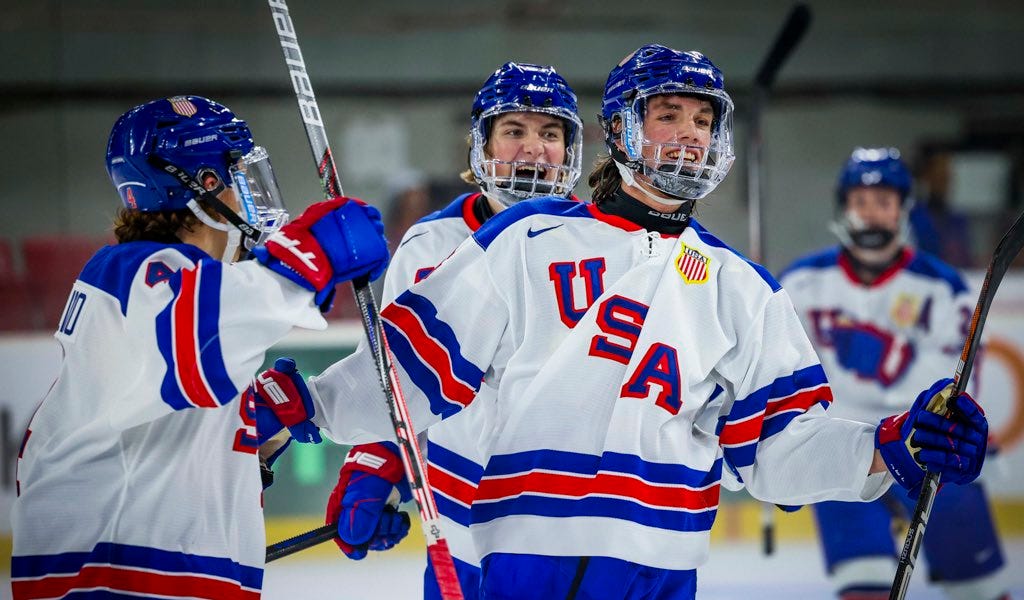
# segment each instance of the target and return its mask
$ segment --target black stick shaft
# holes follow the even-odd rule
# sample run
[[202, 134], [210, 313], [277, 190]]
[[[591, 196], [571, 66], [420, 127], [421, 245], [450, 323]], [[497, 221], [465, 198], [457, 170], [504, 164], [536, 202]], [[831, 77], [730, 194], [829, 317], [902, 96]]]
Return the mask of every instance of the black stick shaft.
[[331, 540], [337, 535], [337, 524], [329, 524], [319, 528], [306, 532], [271, 545], [266, 548], [266, 562], [270, 562], [301, 551], [324, 542]]
[[[1021, 214], [1000, 241], [988, 267], [954, 377], [954, 388], [951, 398], [955, 398], [964, 392], [970, 377], [986, 319], [997, 289], [1010, 265], [1024, 247], [1024, 214]], [[901, 553], [889, 598], [893, 600], [904, 600], [909, 586], [939, 485], [939, 474], [929, 471], [926, 475]]]

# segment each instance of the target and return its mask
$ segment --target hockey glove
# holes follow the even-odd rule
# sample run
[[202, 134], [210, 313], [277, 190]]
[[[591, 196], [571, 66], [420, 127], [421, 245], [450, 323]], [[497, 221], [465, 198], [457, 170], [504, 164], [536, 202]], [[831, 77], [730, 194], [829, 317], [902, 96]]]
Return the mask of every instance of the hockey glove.
[[286, 427], [292, 438], [301, 443], [318, 443], [322, 441], [318, 428], [310, 420], [315, 413], [311, 397], [303, 377], [297, 370], [295, 361], [291, 358], [283, 357], [276, 360], [273, 369], [269, 369], [257, 375], [252, 385], [255, 397], [258, 445], [262, 446]]
[[380, 211], [356, 199], [335, 198], [314, 204], [294, 221], [286, 224], [269, 238], [264, 245], [254, 249], [253, 254], [258, 261], [297, 284], [315, 292], [315, 302], [323, 307], [330, 300], [336, 284], [368, 274], [371, 280], [378, 278], [384, 271], [389, 261], [389, 253], [384, 237]]
[[909, 411], [882, 420], [876, 430], [875, 443], [888, 469], [900, 485], [908, 490], [911, 497], [919, 495], [926, 469], [937, 472], [945, 483], [964, 484], [973, 481], [980, 473], [985, 457], [988, 432], [988, 425], [983, 411], [967, 393], [949, 400], [952, 389], [952, 379], [942, 379], [919, 395]]
[[383, 551], [394, 546], [408, 534], [410, 522], [408, 513], [397, 511], [398, 502], [411, 500], [411, 492], [406, 480], [396, 444], [388, 442], [356, 446], [349, 452], [339, 474], [339, 480], [329, 499], [326, 512], [326, 524], [337, 523], [339, 537], [334, 541], [349, 558], [359, 560], [365, 557], [368, 550]]

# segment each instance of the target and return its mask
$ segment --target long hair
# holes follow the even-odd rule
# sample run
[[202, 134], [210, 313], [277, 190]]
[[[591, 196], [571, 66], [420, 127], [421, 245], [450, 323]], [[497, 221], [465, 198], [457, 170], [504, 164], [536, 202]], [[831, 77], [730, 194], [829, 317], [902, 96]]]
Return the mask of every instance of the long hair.
[[115, 216], [114, 225], [114, 233], [118, 243], [123, 243], [137, 241], [150, 241], [170, 244], [175, 243], [180, 243], [179, 233], [182, 229], [191, 232], [199, 222], [198, 218], [188, 209], [175, 211], [145, 212], [122, 207]]
[[593, 190], [592, 195], [592, 203], [597, 204], [613, 195], [620, 186], [622, 182], [621, 176], [613, 160], [610, 155], [599, 155], [588, 178], [588, 183]]

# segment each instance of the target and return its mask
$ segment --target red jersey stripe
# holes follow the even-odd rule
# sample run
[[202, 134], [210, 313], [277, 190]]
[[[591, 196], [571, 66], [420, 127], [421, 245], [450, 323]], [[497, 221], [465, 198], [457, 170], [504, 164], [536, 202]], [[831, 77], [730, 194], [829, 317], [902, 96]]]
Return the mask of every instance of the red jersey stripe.
[[474, 498], [477, 490], [475, 486], [454, 476], [431, 463], [428, 463], [428, 479], [433, 490], [446, 496], [468, 507], [472, 504]]
[[12, 580], [12, 589], [15, 600], [30, 600], [60, 597], [76, 590], [84, 591], [95, 589], [129, 593], [157, 595], [174, 598], [197, 598], [213, 600], [260, 600], [259, 590], [243, 589], [239, 582], [189, 573], [180, 574], [142, 570], [110, 565], [86, 565], [78, 573], [67, 575], [54, 575], [32, 580]]
[[426, 332], [421, 322], [409, 308], [396, 304], [391, 304], [383, 310], [381, 316], [404, 334], [419, 357], [438, 377], [443, 395], [448, 400], [466, 406], [474, 399], [476, 392], [471, 386], [457, 379], [454, 375], [450, 356], [445, 348]]
[[475, 501], [499, 500], [529, 493], [574, 497], [578, 498], [590, 495], [598, 495], [635, 501], [658, 508], [677, 509], [700, 511], [717, 508], [719, 498], [719, 484], [713, 484], [703, 489], [693, 489], [685, 487], [653, 484], [627, 475], [604, 472], [591, 476], [575, 476], [556, 473], [535, 471], [504, 478], [485, 478], [480, 482]]
[[174, 361], [178, 382], [184, 396], [196, 406], [212, 408], [219, 406], [209, 388], [203, 376], [197, 344], [197, 302], [200, 265], [193, 269], [181, 269], [181, 286], [173, 308]]
[[833, 399], [832, 389], [827, 384], [808, 390], [803, 390], [785, 398], [770, 401], [765, 411], [766, 419], [779, 413], [794, 410], [807, 411], [815, 404], [822, 401], [830, 404]]

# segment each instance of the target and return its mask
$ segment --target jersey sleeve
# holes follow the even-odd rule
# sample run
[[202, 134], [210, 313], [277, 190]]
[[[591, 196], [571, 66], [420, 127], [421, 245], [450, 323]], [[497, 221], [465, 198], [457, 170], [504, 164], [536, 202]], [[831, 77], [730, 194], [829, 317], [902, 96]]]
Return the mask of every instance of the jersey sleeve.
[[433, 244], [427, 242], [432, 242], [439, 232], [426, 229], [423, 225], [417, 224], [410, 228], [403, 237], [388, 267], [384, 282], [381, 302], [384, 307], [394, 300], [398, 295], [426, 277], [441, 260], [455, 249], [455, 243], [445, 249], [446, 254], [438, 256]]
[[879, 496], [892, 480], [885, 475], [869, 476], [868, 471], [874, 455], [873, 426], [829, 417], [825, 412], [832, 400], [831, 388], [786, 293], [780, 290], [772, 294], [759, 312], [754, 314], [746, 330], [737, 334], [737, 346], [723, 360], [718, 369], [724, 380], [731, 383], [730, 400], [723, 403], [719, 440], [725, 460], [755, 498], [783, 504], [801, 504], [827, 500], [864, 500]]
[[[507, 300], [493, 278], [486, 252], [470, 237], [428, 277], [400, 294], [381, 311], [381, 319], [414, 427], [419, 432], [441, 419], [455, 414], [473, 401], [487, 371], [504, 340], [509, 316]], [[362, 345], [358, 351], [310, 380], [318, 416], [313, 420], [334, 440], [351, 444], [393, 437], [385, 403], [368, 348]]]
[[155, 253], [143, 262], [135, 275], [124, 311], [125, 326], [138, 356], [153, 358], [141, 362], [138, 381], [159, 382], [159, 403], [130, 403], [135, 408], [119, 411], [111, 417], [116, 427], [127, 428], [175, 410], [222, 407], [238, 397], [263, 361], [265, 351], [295, 326], [321, 330], [327, 325], [312, 302], [312, 294], [252, 261], [228, 264], [207, 257], [195, 259], [185, 256], [172, 248]]

